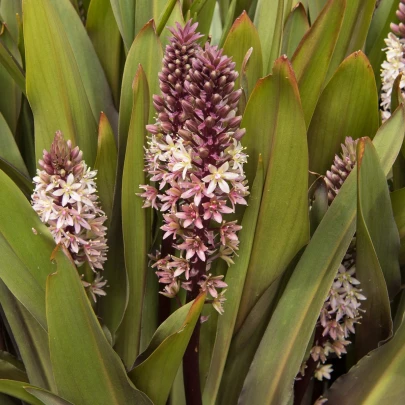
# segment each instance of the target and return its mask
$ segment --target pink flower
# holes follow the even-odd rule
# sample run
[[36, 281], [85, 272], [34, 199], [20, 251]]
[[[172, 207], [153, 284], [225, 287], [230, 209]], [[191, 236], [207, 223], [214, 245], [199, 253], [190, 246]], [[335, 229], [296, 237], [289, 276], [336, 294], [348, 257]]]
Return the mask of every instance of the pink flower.
[[54, 191], [53, 195], [58, 197], [62, 196], [62, 206], [64, 206], [72, 199], [76, 201], [81, 201], [81, 197], [77, 190], [82, 187], [80, 183], [75, 183], [75, 178], [71, 172], [67, 178], [67, 181], [61, 180], [59, 182], [60, 188]]
[[214, 298], [217, 298], [218, 296], [217, 288], [226, 288], [228, 285], [223, 281], [221, 280], [225, 277], [222, 275], [213, 277], [211, 274], [210, 274], [203, 276], [203, 277], [198, 284], [201, 286], [202, 291], [208, 291], [210, 295]]
[[219, 200], [216, 196], [209, 201], [210, 202], [203, 203], [203, 206], [205, 210], [204, 216], [204, 220], [208, 220], [212, 217], [216, 222], [221, 223], [222, 221], [222, 217], [221, 213], [223, 213], [228, 214], [234, 212], [231, 208], [226, 206], [226, 200], [220, 199]]
[[181, 187], [188, 190], [181, 194], [181, 198], [188, 199], [194, 196], [194, 204], [198, 207], [204, 194], [209, 197], [213, 195], [206, 192], [205, 185], [200, 179], [193, 174], [190, 175], [191, 182], [182, 182]]
[[138, 187], [145, 190], [145, 192], [136, 194], [146, 199], [144, 203], [143, 208], [151, 207], [151, 206], [156, 209], [158, 209], [158, 207], [156, 203], [156, 199], [158, 195], [158, 190], [155, 188], [151, 186], [147, 185], [141, 185]]
[[186, 259], [190, 259], [196, 255], [201, 259], [199, 260], [205, 261], [206, 259], [205, 254], [204, 252], [208, 250], [208, 249], [197, 235], [196, 237], [192, 238], [186, 238], [185, 240], [182, 244], [178, 245], [177, 246], [178, 249], [186, 250]]
[[229, 193], [230, 189], [228, 183], [224, 180], [235, 180], [240, 176], [236, 173], [228, 172], [229, 167], [229, 163], [226, 162], [218, 168], [210, 164], [208, 167], [208, 169], [211, 174], [206, 176], [202, 179], [205, 182], [209, 182], [209, 187], [208, 185], [207, 193], [211, 193], [215, 190], [218, 185], [221, 190], [225, 193]]
[[185, 275], [186, 280], [188, 280], [190, 276], [190, 266], [189, 261], [183, 258], [179, 258], [175, 256], [171, 256], [172, 261], [168, 262], [168, 267], [171, 269], [175, 269], [174, 273], [174, 277], [178, 277], [184, 273]]
[[203, 224], [199, 215], [199, 210], [197, 206], [192, 203], [193, 204], [187, 205], [185, 204], [181, 206], [181, 208], [182, 212], [179, 212], [175, 214], [177, 218], [184, 220], [183, 225], [184, 228], [186, 228], [193, 224], [198, 228], [201, 229], [203, 228]]
[[161, 201], [164, 202], [160, 209], [162, 212], [172, 208], [172, 211], [175, 207], [177, 202], [181, 196], [182, 190], [178, 187], [173, 187], [167, 190], [166, 189], [165, 195], [160, 195], [158, 196]]
[[164, 216], [165, 224], [160, 228], [165, 231], [165, 234], [163, 235], [163, 239], [165, 239], [171, 235], [175, 237], [178, 232], [181, 231], [181, 227], [179, 223], [178, 219], [175, 214], [165, 214]]
[[225, 245], [229, 244], [229, 241], [237, 242], [238, 240], [236, 233], [237, 232], [243, 228], [239, 225], [237, 225], [236, 221], [233, 221], [228, 223], [224, 222], [220, 228], [220, 234], [221, 242], [224, 246]]

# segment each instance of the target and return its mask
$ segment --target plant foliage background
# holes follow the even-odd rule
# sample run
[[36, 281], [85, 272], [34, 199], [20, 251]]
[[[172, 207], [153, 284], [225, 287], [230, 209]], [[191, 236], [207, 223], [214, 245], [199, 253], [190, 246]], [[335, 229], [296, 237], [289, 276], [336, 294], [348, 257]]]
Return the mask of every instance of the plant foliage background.
[[[400, 79], [395, 80], [391, 98], [391, 117], [382, 125], [379, 108], [381, 84], [380, 68], [387, 55], [383, 50], [392, 23], [397, 23], [398, 0], [267, 0], [0, 0], [0, 298], [2, 320], [0, 327], [0, 404], [26, 403], [36, 405], [186, 404], [181, 362], [199, 316], [210, 317], [200, 326], [199, 371], [203, 405], [247, 404], [252, 405], [313, 404], [321, 394], [331, 404], [401, 404], [405, 395], [405, 339], [403, 278], [405, 222], [405, 119]], [[239, 76], [234, 87], [243, 89], [238, 108], [246, 134], [242, 140], [249, 158], [245, 170], [250, 187], [248, 206], [233, 215], [241, 224], [239, 252], [232, 266], [217, 262], [212, 270], [215, 275], [223, 274], [228, 285], [223, 316], [205, 303], [205, 293], [179, 308], [175, 300], [169, 301], [171, 315], [162, 323], [159, 314], [159, 283], [147, 255], [160, 244], [162, 217], [142, 207], [139, 184], [145, 184], [144, 153], [148, 125], [155, 121], [152, 95], [160, 93], [158, 75], [171, 26], [191, 20], [197, 22], [202, 44], [208, 39], [234, 60]], [[94, 302], [83, 287], [80, 276], [92, 283], [92, 272], [85, 266], [77, 269], [66, 249], [56, 246], [53, 237], [29, 204], [36, 170], [44, 149], [49, 150], [57, 130], [81, 148], [86, 163], [97, 170], [98, 196], [107, 218], [108, 259], [102, 276], [108, 281], [105, 295]], [[294, 395], [294, 382], [310, 352], [319, 315], [335, 277], [355, 234], [356, 240], [356, 275], [366, 300], [362, 301], [362, 318], [343, 358], [332, 357], [334, 371], [328, 383], [307, 380], [304, 393]], [[347, 136], [358, 140], [355, 166], [330, 206], [325, 177]]]

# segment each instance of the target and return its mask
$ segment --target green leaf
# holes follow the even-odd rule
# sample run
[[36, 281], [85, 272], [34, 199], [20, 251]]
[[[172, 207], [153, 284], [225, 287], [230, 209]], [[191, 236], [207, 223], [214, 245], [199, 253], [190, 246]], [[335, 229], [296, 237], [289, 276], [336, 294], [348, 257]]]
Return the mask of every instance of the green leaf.
[[24, 387], [25, 390], [32, 395], [40, 400], [41, 400], [44, 405], [73, 405], [72, 403], [48, 391], [43, 390], [36, 387], [30, 387], [32, 386], [28, 387]]
[[[143, 354], [138, 358], [136, 367], [129, 374], [131, 380], [144, 392], [149, 396], [155, 405], [165, 405], [177, 371], [181, 364], [183, 356], [195, 326], [198, 320], [206, 298], [206, 294], [202, 293], [195, 300], [184, 306], [175, 312], [158, 328], [149, 346]], [[156, 379], [156, 370], [159, 370], [160, 376]]]
[[[135, 39], [129, 52], [126, 61], [123, 75], [121, 93], [119, 123], [119, 141], [118, 145], [119, 153], [119, 164], [123, 164], [128, 133], [132, 111], [133, 99], [132, 84], [139, 64], [141, 64], [148, 82], [150, 95], [160, 94], [158, 75], [161, 69], [161, 64], [163, 57], [163, 53], [160, 41], [156, 33], [153, 21], [150, 21], [144, 26]], [[152, 96], [149, 102], [149, 122], [152, 122], [155, 111], [153, 107]]]
[[67, 251], [64, 247], [55, 253], [54, 257], [57, 265], [57, 271], [48, 277], [46, 292], [46, 308], [48, 325], [51, 360], [56, 383], [59, 394], [73, 403], [84, 405], [143, 404], [151, 405], [150, 400], [142, 393], [134, 388], [127, 377], [121, 361], [108, 342], [92, 309], [74, 264]]
[[222, 47], [226, 39], [227, 35], [233, 24], [234, 20], [234, 13], [236, 6], [237, 0], [232, 0], [229, 6], [229, 8], [227, 12], [225, 22], [223, 28], [221, 37], [219, 43], [219, 47]]
[[[398, 261], [399, 245], [399, 239], [398, 230], [395, 224], [394, 216], [390, 201], [389, 191], [386, 183], [384, 174], [377, 163], [375, 152], [372, 163], [367, 162], [364, 157], [361, 165], [367, 166], [364, 170], [364, 180], [366, 184], [364, 191], [365, 198], [362, 202], [363, 215], [380, 264], [383, 272], [390, 299], [391, 301], [400, 290], [401, 279]], [[359, 184], [361, 184], [361, 178], [359, 178]], [[370, 170], [372, 174], [368, 173]]]
[[393, 84], [391, 98], [391, 103], [390, 110], [395, 111], [398, 106], [404, 102], [404, 98], [402, 94], [402, 89], [401, 91], [400, 85], [402, 78], [402, 73], [400, 73], [396, 78]]
[[186, 25], [185, 24], [182, 12], [182, 8], [179, 0], [177, 0], [171, 13], [162, 32], [159, 36], [161, 42], [164, 50], [165, 46], [169, 44], [170, 40], [170, 38], [172, 35], [168, 29], [165, 27], [174, 27], [176, 23], [178, 23], [182, 26]]
[[[235, 21], [228, 35], [223, 48], [226, 55], [231, 56], [236, 65], [235, 70], [242, 73], [235, 82], [235, 88], [244, 87], [246, 98], [247, 100], [256, 83], [259, 78], [262, 77], [263, 67], [262, 54], [259, 36], [256, 29], [246, 13], [245, 11]], [[248, 62], [248, 68], [246, 72], [246, 83], [241, 83], [240, 77], [243, 76], [242, 67], [246, 53], [253, 48], [253, 51]]]
[[14, 397], [26, 402], [31, 405], [44, 405], [42, 401], [39, 400], [24, 389], [30, 385], [24, 382], [1, 379], [0, 382], [0, 392]]
[[32, 405], [72, 405], [71, 403], [54, 394], [50, 392], [35, 386], [29, 384], [25, 382], [13, 381], [5, 379], [0, 379], [0, 392], [2, 392], [24, 401]]
[[[259, 152], [263, 153], [263, 163], [265, 172], [267, 172], [257, 227], [244, 289], [244, 298], [241, 303], [237, 322], [239, 326], [262, 294], [284, 271], [288, 264], [296, 254], [309, 240], [309, 219], [308, 214], [307, 181], [308, 161], [305, 123], [298, 92], [298, 88], [291, 65], [285, 57], [281, 57], [275, 63], [272, 76], [268, 76], [260, 81], [249, 100], [241, 126], [246, 128], [247, 132], [245, 143], [249, 157], [249, 165], [256, 165]], [[259, 98], [264, 96], [266, 102], [262, 104]], [[254, 92], [259, 92], [257, 97]]]
[[373, 18], [371, 22], [366, 42], [365, 50], [368, 57], [373, 68], [378, 89], [381, 85], [380, 69], [383, 62], [386, 58], [386, 54], [381, 50], [387, 46], [384, 41], [390, 31], [390, 23], [397, 23], [398, 19], [396, 16], [396, 12], [398, 8], [398, 0], [385, 0], [380, 2], [379, 6], [375, 11]]
[[1, 40], [0, 43], [0, 63], [8, 73], [17, 85], [21, 92], [25, 93], [25, 76], [21, 66], [10, 51]]
[[29, 174], [21, 155], [12, 133], [5, 120], [2, 114], [0, 112], [0, 159], [4, 160], [11, 165], [23, 175], [29, 179]]
[[203, 401], [205, 405], [215, 404], [233, 334], [239, 306], [243, 296], [243, 289], [250, 258], [259, 211], [264, 182], [263, 162], [259, 158], [259, 163], [249, 199], [249, 204], [246, 210], [241, 224], [243, 231], [240, 236], [240, 245], [238, 256], [235, 260], [235, 264], [228, 270], [225, 281], [228, 285], [224, 314], [218, 319], [215, 343], [211, 359], [211, 363], [206, 383], [203, 394]]
[[[157, 31], [157, 35], [160, 36], [167, 23], [168, 20], [173, 11], [176, 4], [180, 4], [175, 0], [167, 0], [167, 2], [159, 18], [156, 31]], [[180, 10], [181, 12], [181, 7]]]
[[64, 134], [66, 139], [70, 139], [83, 150], [85, 160], [91, 167], [94, 163], [96, 152], [96, 141], [97, 127], [81, 77], [79, 68], [67, 34], [63, 28], [63, 23], [50, 0], [24, 0], [23, 4], [24, 12], [24, 37], [26, 50], [27, 94], [35, 119], [35, 137], [36, 155], [37, 161], [42, 155], [43, 149], [49, 149], [56, 131], [61, 130]]
[[218, 395], [218, 401], [219, 405], [225, 405], [238, 402], [238, 398], [242, 390], [244, 381], [248, 373], [256, 351], [259, 345], [274, 310], [277, 304], [280, 294], [285, 286], [285, 281], [289, 279], [288, 268], [287, 271], [274, 282], [271, 285], [262, 295], [247, 317], [243, 324], [237, 329], [235, 329], [228, 355]]
[[319, 16], [305, 35], [294, 54], [292, 58], [293, 67], [296, 75], [305, 116], [305, 120], [308, 127], [315, 109], [319, 97], [324, 85], [325, 79], [336, 42], [338, 38], [345, 10], [346, 0], [329, 0]]
[[152, 19], [155, 21], [159, 21], [161, 20], [160, 16], [165, 7], [168, 0], [155, 0], [151, 1], [146, 1], [148, 2], [140, 1], [135, 1], [135, 29], [134, 33], [137, 35], [144, 26]]
[[327, 0], [307, 0], [308, 4], [309, 13], [312, 24], [313, 23], [319, 15], [327, 2]]
[[304, 35], [308, 30], [310, 28], [307, 14], [305, 8], [302, 3], [298, 3], [294, 8], [289, 14], [285, 24], [283, 35], [282, 48], [281, 53], [287, 55], [290, 59], [297, 48], [298, 45], [301, 41]]
[[391, 404], [401, 404], [405, 395], [405, 388], [403, 382], [405, 375], [405, 323], [403, 322], [393, 338], [387, 343], [381, 347], [375, 350], [365, 357], [346, 374], [339, 378], [325, 394], [328, 399], [328, 404], [333, 405], [350, 405], [355, 404], [370, 405]]
[[308, 130], [308, 140], [310, 171], [323, 175], [329, 170], [334, 158], [335, 154], [339, 154], [341, 149], [340, 145], [344, 142], [346, 137], [350, 136], [354, 139], [364, 136], [373, 137], [379, 125], [378, 96], [372, 69], [365, 55], [360, 50], [346, 58], [330, 81], [321, 95]]
[[372, 17], [375, 9], [375, 0], [349, 0], [347, 4], [339, 36], [331, 59], [327, 76], [327, 81], [332, 76], [339, 65], [347, 56], [359, 50], [363, 49]]
[[24, 194], [28, 197], [31, 195], [33, 187], [31, 179], [29, 177], [28, 171], [22, 158], [19, 150], [12, 133], [5, 120], [2, 114], [0, 112], [0, 170], [3, 170], [18, 186]]
[[68, 0], [50, 0], [58, 14], [72, 49], [89, 102], [94, 118], [97, 122], [102, 111], [106, 114], [116, 133], [118, 123], [118, 115], [113, 103], [111, 91], [106, 78], [104, 71], [82, 21]]
[[[394, 190], [401, 189], [399, 188], [405, 187], [405, 144], [402, 148], [402, 153], [398, 156], [394, 164], [392, 169], [393, 173], [393, 186]], [[396, 78], [393, 85], [392, 89], [391, 98], [391, 103], [390, 110], [395, 111], [399, 105], [405, 102], [400, 85], [402, 78], [402, 72]]]
[[[0, 86], [1, 90], [0, 105], [0, 110], [14, 135], [16, 133], [17, 121], [20, 113], [21, 101], [21, 90], [14, 79], [13, 75], [10, 75], [10, 62], [5, 66], [0, 62]], [[16, 43], [7, 28], [7, 26], [2, 23], [0, 15], [0, 49], [4, 50], [0, 52], [3, 56], [0, 56], [0, 60], [8, 57], [12, 56], [17, 63], [21, 66], [21, 57]], [[6, 46], [7, 50], [3, 48]]]
[[135, 10], [136, 0], [111, 0], [111, 5], [116, 21], [124, 43], [126, 53], [128, 53], [135, 36]]
[[[53, 238], [48, 229], [40, 220], [38, 216], [19, 189], [4, 172], [0, 171], [0, 250], [2, 259], [0, 265], [0, 277], [15, 296], [34, 316], [44, 329], [46, 329], [45, 310], [45, 287], [46, 277], [54, 271], [54, 266], [49, 262], [49, 257], [55, 245]], [[17, 212], [19, 215], [10, 215]]]
[[[216, 2], [215, 0], [204, 0], [200, 1], [193, 1], [192, 5], [190, 9], [191, 16], [196, 15], [196, 20], [199, 24], [198, 29], [199, 32], [205, 35], [208, 35], [213, 17], [215, 8]], [[202, 4], [200, 8], [194, 6], [198, 4], [198, 3]], [[194, 11], [197, 10], [199, 11]]]
[[405, 238], [405, 187], [392, 193], [391, 194], [391, 200], [394, 217], [398, 228], [400, 238], [402, 239]]
[[329, 205], [328, 198], [328, 190], [325, 182], [321, 176], [318, 180], [313, 183], [310, 189], [315, 188], [312, 198], [312, 202], [310, 212], [309, 211], [310, 222], [311, 236], [313, 235], [316, 229], [319, 225], [325, 214], [327, 210]]
[[30, 382], [40, 387], [54, 391], [56, 388], [51, 366], [47, 333], [18, 300], [12, 294], [2, 281], [0, 281], [0, 302], [18, 348]]
[[401, 245], [400, 252], [400, 260], [401, 266], [403, 265], [405, 256], [405, 187], [395, 191], [391, 195], [391, 202], [393, 210], [394, 217], [399, 233]]
[[120, 328], [116, 346], [116, 349], [127, 368], [131, 368], [135, 361], [139, 351], [141, 332], [142, 309], [145, 290], [146, 273], [148, 269], [148, 255], [151, 241], [150, 235], [151, 231], [148, 211], [142, 207], [143, 199], [135, 194], [144, 192], [138, 186], [147, 183], [144, 170], [144, 147], [146, 143], [146, 125], [148, 121], [149, 91], [145, 74], [140, 64], [136, 73], [133, 85], [133, 106], [127, 144], [127, 152], [125, 158], [122, 183], [122, 225], [124, 242], [125, 264], [128, 276], [130, 293], [128, 304], [123, 321]]
[[359, 359], [374, 349], [378, 347], [379, 343], [390, 337], [392, 333], [392, 325], [390, 303], [388, 292], [396, 293], [400, 286], [400, 275], [398, 259], [399, 245], [398, 232], [393, 217], [388, 188], [385, 175], [380, 166], [379, 158], [371, 141], [367, 138], [361, 138], [357, 148], [357, 169], [358, 173], [357, 196], [356, 260], [356, 278], [361, 282], [360, 287], [367, 300], [361, 302], [361, 308], [364, 312], [360, 324], [356, 326], [356, 336], [355, 345], [357, 358]]
[[98, 171], [97, 176], [97, 186], [102, 208], [107, 217], [106, 225], [108, 229], [109, 227], [112, 215], [114, 190], [116, 173], [117, 159], [117, 150], [114, 138], [114, 134], [107, 117], [103, 112], [100, 116], [98, 136], [98, 147], [96, 161], [94, 167]]
[[104, 70], [107, 80], [111, 89], [114, 101], [116, 107], [118, 107], [120, 94], [121, 66], [121, 55], [123, 51], [121, 36], [112, 10], [110, 0], [91, 0], [86, 21], [86, 30], [90, 38], [96, 53]]
[[[248, 401], [250, 405], [285, 404], [291, 399], [293, 382], [299, 370], [320, 311], [342, 259], [346, 252], [355, 230], [356, 200], [356, 180], [357, 174], [354, 170], [347, 179], [312, 238], [293, 273], [273, 315], [258, 349], [244, 385], [240, 401]], [[388, 173], [400, 149], [404, 138], [405, 118], [403, 109], [398, 109], [391, 118], [380, 128], [375, 137], [374, 142], [384, 173]]]
[[0, 351], [0, 379], [6, 379], [24, 382], [28, 382], [28, 378], [26, 373], [24, 367], [23, 363], [18, 360], [8, 352]]
[[263, 73], [266, 74], [270, 73], [272, 69], [274, 61], [279, 57], [281, 49], [284, 18], [284, 0], [260, 0], [257, 6], [254, 21], [254, 23], [257, 28], [262, 46], [263, 62]]
[[2, 17], [14, 40], [17, 42], [18, 38], [18, 32], [17, 13], [20, 17], [22, 14], [22, 7], [21, 0], [17, 0], [13, 1], [0, 1], [0, 16]]

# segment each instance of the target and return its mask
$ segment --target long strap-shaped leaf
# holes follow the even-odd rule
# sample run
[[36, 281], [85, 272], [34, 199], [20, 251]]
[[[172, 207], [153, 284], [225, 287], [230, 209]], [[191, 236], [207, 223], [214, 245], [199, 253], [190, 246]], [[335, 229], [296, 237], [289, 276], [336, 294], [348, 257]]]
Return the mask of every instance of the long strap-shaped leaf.
[[249, 205], [245, 212], [242, 223], [243, 233], [241, 233], [241, 241], [239, 255], [235, 264], [229, 270], [226, 277], [226, 281], [228, 285], [227, 298], [227, 302], [225, 308], [225, 313], [218, 319], [217, 328], [217, 332], [209, 372], [203, 394], [203, 399], [205, 404], [214, 404], [217, 396], [228, 353], [232, 338], [237, 315], [239, 307], [243, 294], [243, 287], [249, 262], [259, 211], [263, 187], [263, 165], [260, 158], [255, 179], [249, 199]]
[[48, 335], [40, 325], [18, 300], [12, 294], [2, 281], [0, 283], [0, 303], [6, 317], [26, 370], [30, 383], [42, 388], [54, 391], [56, 388], [51, 365], [48, 340]]
[[[193, 301], [177, 310], [158, 328], [145, 352], [141, 354], [137, 360], [138, 365], [131, 371], [129, 375], [132, 381], [149, 396], [155, 405], [164, 405], [167, 401], [168, 396], [188, 343], [196, 324], [199, 320], [200, 314], [205, 302], [206, 293], [202, 293]], [[156, 369], [161, 373], [159, 379], [156, 379]]]
[[247, 133], [245, 143], [249, 155], [250, 165], [257, 165], [257, 155], [262, 152], [265, 176], [264, 189], [249, 267], [245, 282], [244, 295], [239, 310], [236, 329], [240, 327], [244, 320], [260, 297], [266, 290], [285, 270], [288, 264], [300, 249], [309, 241], [309, 220], [308, 216], [307, 181], [308, 164], [306, 130], [297, 84], [291, 65], [285, 57], [281, 57], [274, 63], [273, 74], [259, 81], [248, 103], [242, 125], [246, 125]]
[[347, 57], [341, 64], [321, 94], [308, 130], [309, 166], [312, 172], [323, 174], [329, 169], [334, 157], [341, 150], [341, 144], [345, 142], [345, 137], [349, 136], [355, 139], [365, 136], [371, 137], [376, 133], [379, 123], [378, 96], [373, 72], [369, 61], [362, 52], [358, 51]]
[[309, 125], [325, 80], [329, 65], [341, 27], [346, 3], [346, 0], [329, 0], [320, 14], [302, 40], [292, 58], [293, 67], [296, 74], [303, 106], [306, 124]]
[[45, 308], [45, 289], [46, 277], [56, 269], [48, 259], [55, 245], [54, 241], [48, 229], [42, 222], [22, 193], [7, 175], [0, 170], [0, 258], [0, 277], [14, 295], [32, 314], [44, 329], [46, 329]]
[[361, 283], [362, 294], [367, 298], [360, 307], [364, 311], [360, 324], [356, 326], [356, 335], [355, 344], [357, 359], [359, 359], [377, 347], [379, 343], [390, 337], [392, 333], [392, 325], [390, 303], [388, 292], [391, 291], [392, 296], [397, 293], [400, 286], [400, 273], [398, 260], [399, 244], [398, 230], [394, 221], [387, 182], [374, 147], [369, 139], [360, 139], [357, 150], [358, 173], [357, 202], [358, 206], [356, 236], [356, 277]]
[[42, 156], [43, 149], [49, 150], [56, 130], [61, 130], [67, 138], [79, 145], [84, 154], [84, 158], [89, 165], [93, 166], [96, 154], [97, 136], [97, 127], [75, 57], [67, 35], [58, 14], [50, 0], [24, 0], [23, 7], [24, 38], [26, 53], [26, 82], [28, 98], [34, 115], [35, 131], [35, 146], [37, 162]]
[[2, 379], [0, 381], [0, 392], [7, 394], [14, 397], [22, 400], [27, 403], [31, 405], [72, 405], [72, 403], [60, 397], [55, 394], [24, 382]]
[[326, 394], [329, 405], [369, 405], [392, 404], [402, 404], [405, 396], [405, 387], [404, 383], [405, 375], [405, 322], [402, 323], [393, 339], [383, 346], [375, 350], [365, 357], [346, 374], [337, 380]]
[[143, 156], [146, 139], [146, 126], [148, 118], [149, 89], [145, 74], [141, 66], [139, 66], [133, 84], [134, 98], [125, 159], [122, 183], [122, 224], [124, 243], [125, 266], [128, 274], [129, 288], [130, 293], [127, 308], [119, 331], [116, 348], [128, 370], [134, 364], [140, 349], [142, 310], [145, 292], [146, 274], [148, 267], [148, 254], [150, 247], [150, 224], [148, 211], [142, 207], [143, 203], [141, 198], [135, 194], [140, 193], [139, 184], [146, 184]]
[[281, 48], [283, 27], [284, 23], [284, 0], [259, 0], [256, 10], [254, 21], [258, 31], [262, 46], [263, 60], [263, 72], [268, 75], [271, 72], [274, 61], [279, 57]]
[[118, 127], [118, 115], [113, 103], [112, 94], [103, 69], [93, 45], [79, 16], [69, 0], [50, 0], [59, 17], [74, 55], [88, 100], [95, 120], [97, 121], [102, 110], [107, 116], [116, 134]]
[[326, 79], [327, 80], [333, 75], [335, 70], [343, 60], [345, 57], [354, 52], [363, 49], [372, 17], [375, 9], [375, 0], [348, 0], [343, 20], [341, 29], [329, 67], [329, 70]]
[[[240, 400], [251, 405], [283, 405], [289, 402], [294, 379], [298, 372], [319, 313], [342, 258], [345, 254], [355, 230], [356, 200], [356, 172], [354, 170], [345, 183], [317, 229], [297, 266], [275, 311], [259, 347], [244, 385]], [[373, 140], [385, 174], [389, 171], [403, 143], [405, 123], [404, 111], [401, 106], [381, 128]]]
[[65, 398], [75, 404], [86, 405], [151, 405], [150, 400], [133, 386], [126, 375], [123, 364], [106, 339], [88, 300], [73, 262], [68, 256], [68, 252], [64, 249], [56, 253], [57, 272], [48, 277], [46, 294], [47, 314], [51, 360], [58, 392]]

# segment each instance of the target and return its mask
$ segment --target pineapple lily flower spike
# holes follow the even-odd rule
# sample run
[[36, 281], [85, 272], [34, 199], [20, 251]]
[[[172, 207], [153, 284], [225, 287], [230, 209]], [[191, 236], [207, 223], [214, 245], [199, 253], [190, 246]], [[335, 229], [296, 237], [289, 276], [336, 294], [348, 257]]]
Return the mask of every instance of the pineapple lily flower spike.
[[[240, 142], [245, 130], [238, 129], [242, 117], [235, 115], [241, 90], [234, 91], [234, 83], [238, 75], [231, 59], [222, 54], [222, 50], [207, 43], [203, 50], [196, 42], [201, 36], [195, 32], [196, 26], [188, 22], [184, 28], [178, 25], [165, 52], [164, 66], [159, 76], [162, 96], [154, 96], [154, 104], [158, 114], [156, 123], [147, 127], [150, 134], [145, 154], [146, 168], [151, 181], [156, 183], [157, 188], [150, 185], [140, 186], [146, 191], [140, 195], [145, 198], [144, 208], [150, 206], [163, 212], [163, 239], [162, 250], [156, 253], [154, 266], [160, 283], [166, 284], [162, 294], [171, 298], [176, 297], [182, 287], [187, 293], [187, 302], [191, 301], [202, 291], [206, 291], [214, 307], [219, 313], [223, 312], [224, 293], [226, 285], [222, 275], [214, 276], [209, 272], [212, 262], [219, 257], [231, 265], [239, 243], [237, 232], [242, 228], [234, 221], [227, 222], [223, 216], [233, 213], [237, 204], [246, 204], [248, 189], [243, 169], [247, 157]], [[178, 257], [174, 253], [174, 249], [179, 252]]]
[[98, 271], [103, 270], [107, 251], [106, 228], [103, 224], [107, 219], [99, 205], [96, 189], [95, 177], [97, 172], [88, 167], [82, 158], [83, 154], [77, 146], [73, 148], [70, 140], [65, 141], [62, 133], [57, 131], [49, 152], [44, 150], [43, 159], [38, 162], [42, 169], [37, 169], [37, 175], [33, 180], [35, 184], [35, 189], [32, 195], [32, 205], [42, 221], [47, 224], [56, 243], [61, 243], [68, 249], [75, 263], [79, 267], [87, 263], [95, 274], [94, 280], [90, 282], [83, 280], [83, 284], [88, 290], [95, 302], [97, 295], [102, 296], [106, 294], [103, 288], [107, 283]]
[[[360, 283], [355, 277], [356, 243], [356, 238], [354, 237], [340, 265], [328, 295], [321, 310], [316, 326], [313, 346], [310, 352], [310, 358], [303, 364], [295, 385], [295, 394], [300, 399], [313, 375], [317, 380], [330, 379], [333, 368], [331, 364], [326, 364], [328, 357], [334, 355], [341, 359], [342, 354], [347, 354], [346, 346], [352, 343], [349, 339], [350, 335], [355, 333], [355, 325], [360, 322], [361, 316], [360, 301], [367, 299], [358, 287]], [[342, 153], [340, 158], [337, 154], [331, 168], [326, 174], [324, 180], [327, 188], [329, 205], [333, 202], [344, 182], [354, 168], [357, 160], [356, 151], [358, 140], [354, 140], [350, 137], [346, 137], [345, 142], [342, 146]]]
[[[399, 8], [396, 13], [399, 20], [399, 24], [390, 23], [392, 32], [390, 32], [385, 40], [387, 47], [383, 49], [386, 53], [386, 59], [381, 66], [381, 77], [382, 81], [381, 98], [381, 102], [380, 104], [383, 123], [391, 116], [391, 98], [394, 82], [398, 75], [405, 73], [405, 59], [404, 55], [405, 49], [405, 0], [401, 0], [399, 4]], [[402, 76], [400, 84], [401, 91], [404, 92], [405, 86], [405, 76]]]

